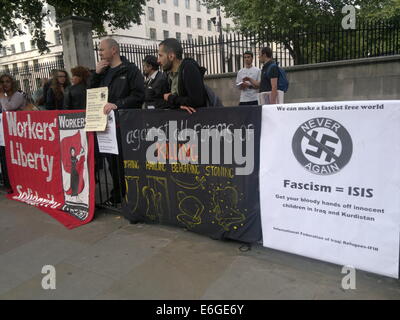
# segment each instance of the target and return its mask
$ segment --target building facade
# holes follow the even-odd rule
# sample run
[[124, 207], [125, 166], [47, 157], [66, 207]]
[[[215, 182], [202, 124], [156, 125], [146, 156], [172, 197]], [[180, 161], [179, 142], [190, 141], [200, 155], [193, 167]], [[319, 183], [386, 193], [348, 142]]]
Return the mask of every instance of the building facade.
[[[117, 29], [113, 31], [107, 27], [107, 37], [112, 37], [120, 43], [128, 44], [143, 45], [155, 44], [164, 39], [170, 37], [176, 38], [182, 40], [194, 40], [201, 41], [206, 37], [215, 36], [219, 35], [218, 20], [218, 14], [217, 9], [208, 9], [198, 0], [149, 0], [144, 8], [144, 13], [141, 18], [141, 24], [136, 24], [127, 30]], [[53, 7], [46, 5], [44, 10], [50, 10], [50, 14], [44, 19], [44, 29], [46, 33], [46, 38], [50, 52], [42, 55], [40, 55], [32, 40], [32, 31], [30, 26], [19, 23], [18, 28], [26, 34], [22, 35], [17, 35], [15, 31], [10, 30], [6, 40], [2, 43], [3, 47], [0, 51], [0, 67], [7, 69], [21, 67], [27, 64], [42, 63], [52, 61], [62, 55], [62, 42], [60, 30], [56, 22], [55, 11]], [[226, 31], [233, 27], [231, 19], [222, 18], [222, 28]], [[95, 37], [93, 41], [98, 42], [102, 38]]]
[[30, 25], [26, 25], [17, 21], [18, 29], [24, 33], [23, 35], [18, 35], [16, 30], [8, 30], [6, 40], [2, 42], [2, 49], [0, 49], [0, 66], [8, 66], [9, 69], [23, 66], [27, 62], [36, 63], [54, 60], [54, 57], [60, 56], [62, 50], [61, 33], [56, 23], [55, 12], [53, 7], [45, 5], [44, 10], [50, 10], [50, 14], [43, 20], [46, 39], [48, 42], [49, 53], [44, 55], [40, 55], [32, 39], [33, 37], [33, 31]]

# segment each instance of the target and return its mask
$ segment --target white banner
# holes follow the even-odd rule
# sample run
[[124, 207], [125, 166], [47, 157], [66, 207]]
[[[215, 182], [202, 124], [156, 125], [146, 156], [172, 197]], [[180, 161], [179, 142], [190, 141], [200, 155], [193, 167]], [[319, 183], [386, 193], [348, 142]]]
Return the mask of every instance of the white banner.
[[107, 117], [103, 111], [104, 107], [107, 103], [108, 99], [108, 88], [106, 87], [87, 89], [87, 99], [86, 97], [87, 102], [85, 123], [86, 123], [85, 127], [85, 131], [103, 131], [106, 129], [107, 121]]
[[99, 147], [99, 151], [102, 153], [119, 154], [116, 133], [116, 128], [115, 115], [113, 110], [108, 114], [107, 119], [107, 126], [105, 131], [103, 132], [97, 132], [96, 134]]
[[4, 136], [3, 125], [2, 113], [0, 113], [0, 146], [5, 146]]
[[342, 265], [352, 266], [359, 269], [397, 278], [399, 274], [400, 175], [400, 101], [359, 101], [357, 102], [337, 102], [276, 105], [263, 107], [260, 159], [260, 186], [261, 214], [264, 246]]

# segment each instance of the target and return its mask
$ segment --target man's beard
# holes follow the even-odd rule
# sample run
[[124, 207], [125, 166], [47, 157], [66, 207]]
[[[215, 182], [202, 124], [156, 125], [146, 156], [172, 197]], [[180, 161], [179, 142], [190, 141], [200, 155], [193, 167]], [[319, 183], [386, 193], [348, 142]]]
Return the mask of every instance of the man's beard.
[[170, 61], [169, 61], [164, 65], [161, 67], [164, 69], [162, 70], [167, 72], [170, 71], [172, 68], [173, 63]]

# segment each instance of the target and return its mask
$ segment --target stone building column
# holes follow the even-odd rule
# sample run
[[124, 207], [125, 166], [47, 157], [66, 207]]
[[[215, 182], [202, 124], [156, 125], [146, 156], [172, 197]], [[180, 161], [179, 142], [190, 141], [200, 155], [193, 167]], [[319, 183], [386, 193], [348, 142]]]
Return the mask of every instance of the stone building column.
[[79, 65], [87, 67], [90, 69], [95, 69], [95, 62], [94, 49], [92, 35], [92, 23], [89, 18], [71, 16], [62, 19], [58, 22], [60, 27], [62, 39], [64, 64], [66, 71], [70, 74], [71, 68]]

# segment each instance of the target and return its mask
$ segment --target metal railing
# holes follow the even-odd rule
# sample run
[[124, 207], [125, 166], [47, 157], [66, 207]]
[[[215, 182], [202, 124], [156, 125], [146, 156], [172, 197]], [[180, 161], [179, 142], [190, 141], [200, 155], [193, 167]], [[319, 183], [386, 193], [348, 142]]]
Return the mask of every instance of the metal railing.
[[[208, 70], [208, 74], [217, 74], [229, 72], [235, 72], [243, 68], [243, 53], [250, 50], [255, 54], [254, 66], [261, 67], [257, 57], [262, 47], [269, 46], [274, 50], [274, 58], [284, 67], [298, 65], [381, 56], [400, 54], [400, 21], [393, 21], [357, 22], [356, 29], [344, 30], [340, 24], [334, 25], [320, 25], [307, 29], [298, 28], [276, 29], [269, 29], [259, 33], [252, 33], [244, 34], [234, 33], [211, 37], [196, 39], [192, 41], [181, 41], [184, 51], [184, 57], [192, 57]], [[143, 59], [147, 55], [157, 55], [158, 49], [157, 45], [120, 44], [121, 54], [141, 68]], [[98, 43], [95, 43], [95, 58], [99, 61], [98, 48]]]
[[27, 65], [6, 65], [0, 66], [0, 75], [5, 73], [13, 76], [17, 82], [18, 87], [23, 91], [30, 96], [41, 86], [41, 79], [47, 79], [51, 78], [51, 74], [52, 70], [59, 69], [64, 69], [64, 65], [63, 56], [61, 55], [56, 57], [51, 60], [41, 63], [35, 63], [35, 60], [29, 61]]

